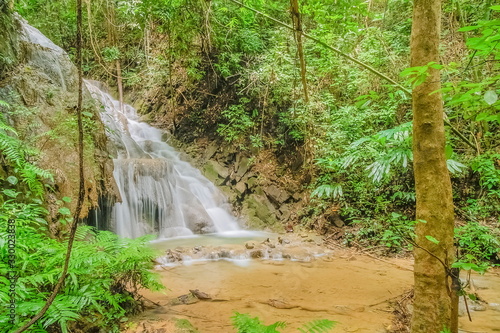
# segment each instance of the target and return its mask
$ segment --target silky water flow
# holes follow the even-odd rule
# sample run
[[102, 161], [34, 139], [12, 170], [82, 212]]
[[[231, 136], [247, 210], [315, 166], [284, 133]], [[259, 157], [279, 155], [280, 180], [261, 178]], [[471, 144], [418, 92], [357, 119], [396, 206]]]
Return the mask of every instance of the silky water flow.
[[196, 234], [217, 233], [239, 230], [236, 219], [229, 213], [229, 206], [221, 192], [195, 168], [180, 159], [179, 153], [162, 140], [163, 133], [158, 129], [140, 121], [135, 109], [127, 104], [122, 104], [100, 88], [100, 83], [85, 81], [86, 85], [94, 98], [100, 102], [103, 107], [101, 118], [106, 127], [107, 135], [116, 148], [116, 156], [114, 160], [114, 176], [123, 202], [116, 203], [112, 209], [110, 224], [119, 236], [133, 238], [152, 233], [157, 234], [159, 239]]

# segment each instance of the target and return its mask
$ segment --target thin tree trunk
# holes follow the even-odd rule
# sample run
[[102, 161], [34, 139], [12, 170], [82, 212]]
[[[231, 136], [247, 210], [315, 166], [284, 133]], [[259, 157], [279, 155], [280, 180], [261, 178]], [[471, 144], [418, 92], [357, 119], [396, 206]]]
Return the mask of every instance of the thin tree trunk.
[[[411, 333], [438, 333], [445, 329], [456, 328], [452, 314], [453, 293], [450, 273], [450, 266], [454, 259], [453, 233], [454, 227], [454, 218], [451, 183], [445, 160], [445, 136], [443, 118], [443, 101], [440, 93], [433, 93], [441, 88], [439, 70], [430, 68], [426, 81], [413, 90], [413, 146], [415, 183], [417, 204], [416, 217], [418, 221], [426, 221], [416, 225], [417, 245], [414, 252], [415, 262], [414, 272], [415, 286], [415, 297]], [[414, 0], [413, 22], [411, 40], [411, 66], [422, 66], [434, 61], [439, 63], [440, 59], [439, 55], [441, 4], [441, 0]], [[438, 240], [437, 245], [426, 237], [431, 236]]]
[[[117, 39], [118, 41], [117, 34], [116, 25], [115, 10], [113, 4], [107, 3], [107, 10], [108, 18], [107, 22], [108, 38], [110, 45], [117, 48], [118, 47]], [[118, 92], [120, 105], [120, 109], [123, 110], [123, 88], [121, 70], [120, 60], [116, 59], [115, 61], [116, 75]]]
[[292, 19], [294, 30], [294, 34], [297, 45], [297, 51], [300, 63], [301, 77], [303, 87], [304, 95], [304, 99], [305, 103], [308, 103], [309, 99], [308, 95], [308, 91], [306, 73], [306, 64], [304, 56], [302, 37], [302, 27], [300, 14], [299, 9], [298, 0], [290, 0], [291, 6], [291, 11]]
[[120, 110], [123, 111], [123, 105], [124, 101], [123, 96], [123, 82], [121, 72], [121, 67], [119, 59], [118, 59], [115, 61], [116, 65], [116, 69], [117, 83], [119, 98], [120, 106]]

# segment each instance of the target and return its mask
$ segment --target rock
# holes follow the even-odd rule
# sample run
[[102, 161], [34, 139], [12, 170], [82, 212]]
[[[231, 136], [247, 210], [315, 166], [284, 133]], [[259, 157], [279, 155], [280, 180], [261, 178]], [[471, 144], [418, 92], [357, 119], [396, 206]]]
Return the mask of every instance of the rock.
[[343, 220], [342, 220], [340, 216], [339, 209], [337, 208], [332, 208], [326, 217], [329, 222], [335, 226], [339, 228], [343, 227], [345, 224]]
[[472, 304], [469, 306], [472, 311], [486, 311], [486, 306], [485, 306], [482, 304]]
[[274, 299], [270, 299], [265, 303], [267, 304], [278, 309], [290, 309], [300, 307], [297, 305], [293, 305], [285, 301], [281, 300]]
[[188, 294], [179, 296], [171, 300], [170, 300], [169, 304], [173, 306], [178, 305], [187, 305], [196, 303], [200, 301], [196, 296], [191, 293]]
[[263, 251], [261, 250], [255, 250], [250, 252], [250, 256], [252, 259], [256, 259], [264, 257], [263, 256]]
[[241, 179], [247, 172], [250, 168], [251, 164], [250, 163], [250, 159], [246, 157], [242, 157], [240, 161], [239, 162], [238, 167], [235, 174], [235, 179], [238, 181], [242, 180]]
[[209, 215], [205, 211], [201, 205], [193, 202], [191, 207], [184, 206], [182, 207], [185, 221], [186, 221], [186, 227], [190, 229], [193, 233], [198, 234], [214, 233], [216, 230], [212, 220]]
[[205, 150], [204, 155], [203, 153], [203, 158], [204, 160], [208, 160], [212, 158], [214, 156], [218, 149], [218, 145], [215, 143], [211, 143]]
[[299, 192], [295, 192], [292, 194], [292, 198], [296, 201], [298, 201], [302, 200], [303, 194], [304, 193]]
[[217, 162], [212, 160], [208, 160], [210, 161], [207, 161], [203, 168], [203, 174], [211, 181], [218, 185], [222, 185], [228, 176], [229, 174], [229, 170]]
[[253, 243], [245, 243], [245, 248], [248, 249], [253, 249], [255, 248], [255, 244]]
[[250, 176], [246, 182], [246, 184], [249, 189], [253, 189], [256, 185], [257, 187], [257, 177], [255, 176], [251, 176], [251, 178]]
[[242, 215], [247, 216], [247, 223], [250, 228], [259, 228], [272, 227], [277, 224], [276, 213], [275, 215], [276, 210], [266, 197], [254, 194], [246, 196], [242, 204]]
[[[13, 15], [12, 22], [9, 17], [2, 19], [10, 21], [6, 30], [0, 22], [0, 50], [0, 67], [2, 79], [0, 81], [0, 99], [16, 107], [16, 113], [4, 114], [6, 122], [16, 128], [19, 134], [25, 141], [33, 143], [35, 150], [43, 150], [40, 155], [32, 158], [38, 167], [51, 171], [54, 176], [54, 182], [49, 185], [57, 191], [57, 198], [67, 197], [78, 198], [78, 150], [76, 144], [77, 131], [74, 118], [78, 95], [78, 77], [76, 68], [66, 52], [17, 15]], [[87, 133], [86, 142], [90, 146], [84, 157], [85, 173], [85, 203], [80, 217], [84, 218], [92, 208], [103, 205], [103, 197], [112, 205], [115, 201], [120, 200], [117, 187], [112, 174], [113, 165], [104, 126], [100, 120], [98, 107], [84, 86], [83, 109], [90, 117], [86, 117], [92, 130]], [[54, 231], [54, 235], [64, 228], [58, 221], [57, 216], [49, 214], [49, 230]], [[73, 200], [68, 206], [73, 212], [78, 200]], [[1, 56], [9, 56], [8, 67], [3, 61], [7, 59]], [[54, 201], [56, 214], [59, 207]], [[49, 212], [53, 211], [49, 206]]]
[[232, 188], [228, 186], [220, 186], [219, 188], [227, 198], [229, 202], [236, 202], [238, 196], [236, 192], [232, 190]]
[[278, 238], [278, 242], [281, 244], [290, 244], [290, 240], [279, 237]]
[[287, 205], [282, 205], [279, 210], [281, 214], [281, 220], [284, 221], [288, 221], [290, 218], [291, 214], [290, 207]]
[[212, 297], [206, 293], [202, 292], [197, 289], [193, 290], [189, 290], [195, 297], [201, 300], [208, 300], [212, 299]]
[[241, 194], [245, 193], [245, 192], [247, 188], [246, 189], [246, 184], [243, 182], [239, 182], [239, 184], [238, 182], [234, 188]]
[[271, 185], [264, 188], [264, 190], [265, 194], [279, 206], [289, 199], [291, 197], [289, 193], [285, 190], [281, 189], [274, 185]]

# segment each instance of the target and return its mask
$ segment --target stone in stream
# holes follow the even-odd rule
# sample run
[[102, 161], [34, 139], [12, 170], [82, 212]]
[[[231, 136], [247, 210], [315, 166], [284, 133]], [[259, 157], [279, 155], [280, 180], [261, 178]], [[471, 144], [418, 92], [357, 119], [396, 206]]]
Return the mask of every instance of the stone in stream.
[[293, 305], [286, 302], [282, 300], [274, 299], [270, 299], [264, 304], [267, 304], [278, 309], [291, 309], [299, 307], [298, 305]]
[[196, 303], [200, 301], [196, 296], [191, 293], [183, 295], [182, 295], [170, 300], [169, 304], [173, 306], [178, 305], [187, 305]]
[[206, 293], [202, 292], [197, 289], [194, 290], [189, 290], [193, 296], [194, 295], [197, 298], [201, 300], [211, 300], [212, 298], [211, 296]]
[[254, 243], [247, 243], [249, 242], [245, 243], [245, 248], [248, 249], [254, 249], [255, 245]]

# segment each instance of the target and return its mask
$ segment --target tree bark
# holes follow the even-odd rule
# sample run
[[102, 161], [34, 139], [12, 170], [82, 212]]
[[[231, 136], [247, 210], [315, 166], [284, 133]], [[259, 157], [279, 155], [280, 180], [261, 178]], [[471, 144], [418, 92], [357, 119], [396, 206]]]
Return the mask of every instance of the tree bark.
[[[415, 88], [412, 93], [413, 103], [413, 140], [414, 170], [417, 206], [416, 211], [416, 219], [426, 221], [417, 224], [416, 230], [415, 265], [414, 269], [415, 295], [411, 333], [436, 333], [456, 327], [453, 323], [452, 309], [453, 291], [451, 286], [450, 267], [454, 259], [453, 233], [454, 227], [454, 216], [451, 183], [445, 160], [445, 135], [443, 117], [443, 103], [441, 93], [433, 93], [441, 88], [439, 69], [429, 68], [429, 75], [424, 83]], [[440, 22], [441, 16], [441, 0], [414, 0], [413, 20], [411, 40], [411, 66], [423, 66], [433, 61], [439, 63]], [[425, 237], [431, 236], [438, 240], [438, 245]]]

